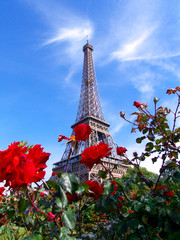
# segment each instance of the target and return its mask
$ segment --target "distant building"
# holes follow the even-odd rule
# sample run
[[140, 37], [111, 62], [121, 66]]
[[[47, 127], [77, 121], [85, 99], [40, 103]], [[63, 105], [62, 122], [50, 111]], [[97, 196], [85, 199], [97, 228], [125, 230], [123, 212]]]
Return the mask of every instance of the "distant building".
[[[80, 163], [81, 158], [81, 154], [85, 148], [90, 146], [97, 145], [99, 142], [103, 142], [107, 144], [112, 148], [111, 155], [103, 159], [103, 165], [107, 168], [112, 170], [113, 176], [119, 178], [123, 176], [126, 172], [128, 166], [124, 164], [121, 159], [116, 152], [116, 146], [110, 133], [108, 129], [110, 126], [105, 120], [100, 101], [97, 85], [92, 53], [94, 48], [88, 43], [83, 47], [84, 57], [83, 72], [79, 105], [76, 119], [75, 123], [71, 126], [73, 130], [74, 127], [81, 123], [87, 123], [91, 127], [92, 131], [88, 139], [84, 142], [79, 142], [70, 155], [70, 159], [68, 167], [68, 171], [73, 173], [79, 177], [80, 181], [93, 180], [99, 181], [100, 179], [98, 175], [99, 170], [103, 169], [101, 165], [95, 165], [90, 171], [85, 165]], [[66, 147], [64, 154], [59, 162], [54, 163], [53, 171], [57, 172], [64, 171], [66, 167], [66, 163], [70, 152], [71, 146], [70, 142]]]

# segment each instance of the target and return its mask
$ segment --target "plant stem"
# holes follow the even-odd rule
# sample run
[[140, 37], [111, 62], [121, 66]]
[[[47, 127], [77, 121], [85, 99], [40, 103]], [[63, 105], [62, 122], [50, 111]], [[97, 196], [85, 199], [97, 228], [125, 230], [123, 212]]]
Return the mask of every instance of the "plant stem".
[[36, 211], [41, 213], [47, 217], [49, 218], [49, 215], [42, 211], [35, 205], [33, 200], [31, 198], [28, 192], [27, 191], [27, 196], [32, 205], [36, 210]]
[[100, 163], [105, 170], [110, 174], [113, 179], [114, 179], [114, 177], [110, 170], [106, 168], [102, 162]]
[[72, 152], [72, 145], [70, 149], [70, 150], [67, 161], [66, 166], [65, 172], [67, 172], [68, 168], [69, 160], [70, 160], [70, 156]]
[[175, 126], [176, 124], [177, 114], [180, 103], [180, 97], [178, 94], [178, 102], [174, 115], [174, 121], [173, 125], [172, 132], [174, 132]]
[[[49, 218], [49, 215], [39, 209], [34, 203], [34, 199], [32, 200], [27, 190], [27, 196], [32, 205], [36, 210], [38, 212], [39, 212], [45, 216]], [[52, 222], [53, 220], [60, 229], [61, 227], [61, 225], [60, 227], [56, 219], [52, 219]]]

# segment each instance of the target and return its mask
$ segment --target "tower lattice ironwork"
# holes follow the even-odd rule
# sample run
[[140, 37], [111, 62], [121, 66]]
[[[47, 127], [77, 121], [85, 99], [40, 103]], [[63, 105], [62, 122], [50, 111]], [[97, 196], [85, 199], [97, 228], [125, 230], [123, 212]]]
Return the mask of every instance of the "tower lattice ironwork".
[[[105, 120], [101, 105], [100, 99], [98, 91], [96, 78], [94, 66], [92, 53], [94, 48], [88, 43], [83, 47], [84, 57], [83, 72], [79, 105], [76, 119], [75, 123], [71, 126], [73, 130], [74, 127], [81, 123], [87, 123], [91, 127], [92, 131], [89, 137], [85, 142], [81, 142], [77, 143], [70, 154], [71, 144], [72, 143], [67, 144], [65, 151], [62, 157], [61, 161], [54, 163], [53, 171], [62, 171], [65, 169], [68, 157], [70, 155], [70, 159], [68, 167], [68, 171], [73, 173], [79, 177], [81, 181], [89, 180], [99, 180], [98, 171], [102, 169], [102, 165], [96, 165], [90, 170], [84, 165], [80, 163], [81, 158], [81, 154], [85, 148], [91, 146], [96, 145], [100, 142], [103, 142], [107, 144], [112, 148], [111, 155], [103, 159], [103, 165], [112, 171], [115, 177], [120, 177], [127, 171], [127, 166], [123, 164], [120, 157], [116, 153], [116, 146], [111, 135], [109, 131], [110, 126]], [[74, 135], [74, 130], [71, 134]]]

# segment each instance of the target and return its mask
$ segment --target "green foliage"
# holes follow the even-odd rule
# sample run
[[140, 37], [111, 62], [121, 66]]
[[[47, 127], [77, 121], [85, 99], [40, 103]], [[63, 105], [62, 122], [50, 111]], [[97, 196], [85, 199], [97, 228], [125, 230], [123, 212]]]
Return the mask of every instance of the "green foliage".
[[[167, 94], [177, 94], [178, 98], [177, 108], [173, 112], [165, 107], [157, 107], [158, 99], [154, 99], [154, 107], [155, 111], [152, 115], [148, 110], [147, 105], [141, 104], [137, 111], [132, 114], [137, 117], [133, 123], [132, 132], [139, 131], [141, 136], [136, 139], [137, 144], [145, 143], [145, 149], [140, 155], [134, 151], [132, 160], [122, 153], [122, 161], [128, 165], [127, 173], [120, 179], [113, 177], [113, 171], [100, 169], [98, 175], [101, 178], [103, 186], [103, 194], [102, 191], [102, 186], [88, 185], [87, 182], [81, 182], [74, 174], [59, 172], [56, 176], [55, 181], [48, 181], [34, 187], [30, 185], [25, 185], [18, 189], [10, 190], [8, 197], [0, 193], [0, 239], [24, 239], [51, 240], [62, 239], [67, 240], [84, 239], [119, 240], [123, 239], [132, 240], [146, 239], [155, 240], [172, 240], [180, 238], [180, 169], [179, 155], [180, 151], [177, 143], [180, 141], [180, 128], [176, 128], [176, 122], [179, 115], [178, 109], [180, 104], [179, 87], [168, 90]], [[148, 158], [153, 163], [160, 161], [161, 163], [159, 174], [155, 174], [141, 167], [141, 162]], [[173, 114], [173, 125], [171, 130], [168, 124], [168, 118], [169, 114]], [[28, 143], [20, 142], [23, 147]], [[122, 117], [126, 120], [124, 113]]]

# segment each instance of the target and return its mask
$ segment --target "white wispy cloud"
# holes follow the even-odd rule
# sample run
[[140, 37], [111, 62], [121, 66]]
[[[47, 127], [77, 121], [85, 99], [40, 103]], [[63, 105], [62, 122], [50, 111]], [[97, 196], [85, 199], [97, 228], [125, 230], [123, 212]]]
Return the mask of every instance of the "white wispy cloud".
[[[111, 24], [117, 27], [112, 28], [111, 34], [113, 35], [112, 40], [116, 46], [116, 49], [112, 49], [112, 52], [110, 56], [111, 60], [116, 59], [119, 61], [127, 61], [146, 60], [166, 58], [171, 58], [180, 55], [180, 44], [179, 46], [180, 38], [180, 23], [179, 19], [180, 15], [177, 9], [180, 8], [180, 2], [175, 5], [168, 2], [164, 3], [164, 1], [151, 1], [151, 5], [148, 1], [139, 0], [141, 1], [127, 1], [124, 5], [124, 9], [121, 4], [117, 8], [117, 12], [121, 10], [121, 14], [117, 15], [111, 19]], [[169, 11], [170, 8], [172, 12]]]
[[147, 40], [149, 36], [151, 36], [153, 32], [154, 32], [157, 27], [158, 26], [155, 26], [149, 29], [146, 29], [142, 32], [140, 36], [136, 36], [135, 35], [136, 39], [133, 39], [129, 42], [122, 45], [120, 50], [112, 52], [111, 57], [112, 55], [112, 59], [117, 59], [123, 61], [137, 60], [138, 59], [143, 57], [141, 56], [139, 56], [139, 52], [137, 51], [141, 51], [145, 41]]
[[141, 73], [135, 74], [131, 77], [130, 81], [132, 82], [134, 86], [141, 94], [141, 98], [144, 102], [145, 99], [146, 101], [150, 100], [153, 96], [155, 91], [154, 87], [155, 83], [154, 85], [155, 78], [154, 73], [148, 70], [149, 71], [145, 70], [147, 71]]
[[117, 120], [115, 124], [114, 121], [112, 125], [114, 127], [111, 128], [111, 132], [112, 136], [119, 132], [121, 128], [126, 124], [122, 122], [120, 122], [120, 119], [118, 123]]
[[46, 45], [54, 43], [61, 41], [79, 41], [84, 40], [86, 36], [90, 37], [92, 33], [92, 29], [89, 25], [89, 27], [77, 27], [69, 29], [67, 28], [63, 28], [58, 31], [60, 32], [56, 34], [56, 35], [49, 39], [45, 41], [46, 42], [42, 44], [45, 45]]

